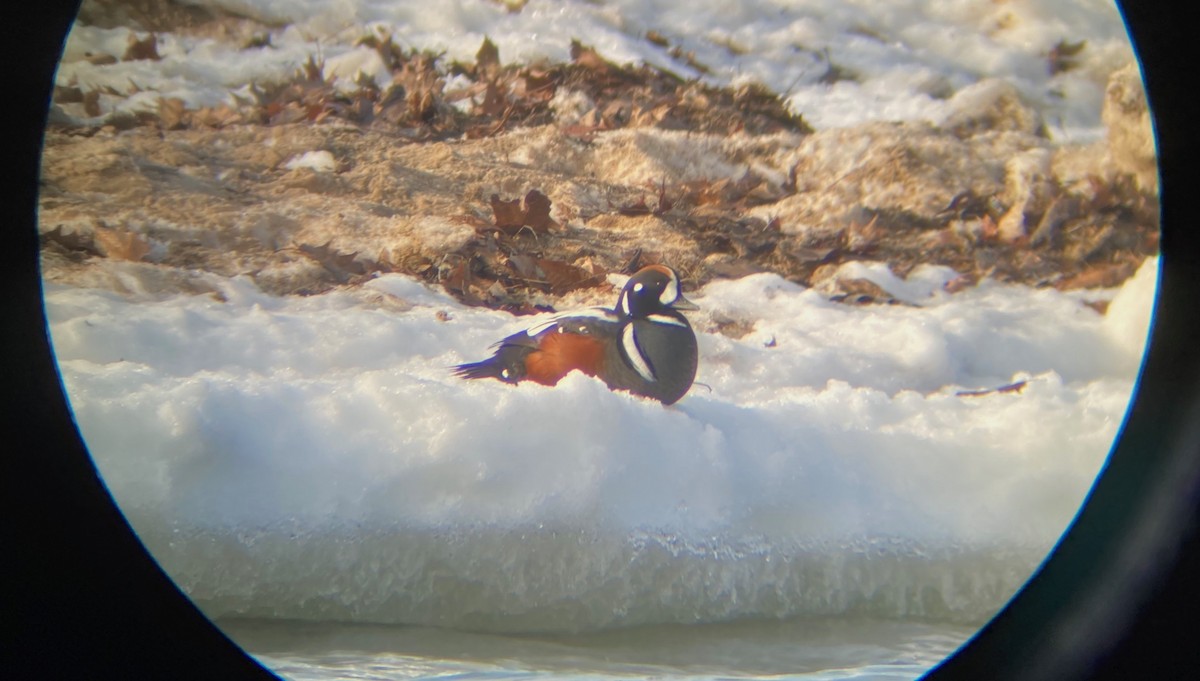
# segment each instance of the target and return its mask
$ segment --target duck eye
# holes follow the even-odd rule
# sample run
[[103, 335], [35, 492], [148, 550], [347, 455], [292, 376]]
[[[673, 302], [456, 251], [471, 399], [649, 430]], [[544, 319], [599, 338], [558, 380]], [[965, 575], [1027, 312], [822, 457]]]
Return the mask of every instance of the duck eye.
[[643, 290], [644, 286], [641, 282], [636, 282], [632, 288], [633, 292], [639, 292]]

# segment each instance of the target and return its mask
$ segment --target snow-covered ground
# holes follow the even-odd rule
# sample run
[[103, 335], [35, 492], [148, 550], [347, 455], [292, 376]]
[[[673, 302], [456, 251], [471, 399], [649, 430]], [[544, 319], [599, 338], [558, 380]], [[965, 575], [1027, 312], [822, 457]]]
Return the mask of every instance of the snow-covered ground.
[[[941, 120], [948, 112], [945, 97], [988, 76], [1008, 80], [1041, 109], [1053, 134], [1060, 139], [1085, 140], [1101, 133], [1099, 115], [1106, 79], [1112, 71], [1132, 60], [1132, 50], [1116, 5], [1109, 0], [951, 0], [943, 2], [850, 0], [690, 0], [607, 0], [603, 2], [532, 0], [526, 3], [477, 0], [439, 1], [436, 11], [424, 0], [189, 0], [190, 4], [228, 9], [268, 24], [269, 45], [246, 48], [247, 39], [159, 33], [156, 50], [163, 60], [93, 64], [84, 55], [124, 55], [131, 29], [81, 26], [71, 33], [57, 83], [90, 89], [107, 87], [122, 96], [103, 96], [101, 106], [134, 111], [155, 109], [160, 96], [180, 98], [191, 107], [211, 106], [249, 96], [249, 85], [286, 79], [313, 55], [324, 60], [325, 75], [340, 78], [350, 88], [360, 73], [384, 86], [391, 78], [376, 50], [356, 44], [365, 36], [389, 36], [402, 46], [444, 53], [446, 59], [471, 63], [485, 36], [498, 46], [502, 62], [569, 61], [572, 39], [593, 47], [605, 58], [620, 63], [645, 63], [720, 85], [757, 82], [786, 97], [794, 111], [820, 130], [876, 120]], [[1086, 41], [1068, 69], [1053, 74], [1048, 56], [1061, 42], [1068, 47]], [[659, 45], [645, 37], [656, 33]]]
[[[213, 614], [281, 615], [460, 624], [524, 624], [581, 627], [640, 621], [870, 609], [887, 615], [926, 614], [972, 620], [997, 606], [1069, 522], [1105, 458], [1133, 389], [1157, 276], [1154, 258], [1116, 294], [1103, 317], [1073, 294], [988, 283], [951, 296], [939, 288], [951, 273], [938, 267], [919, 270], [902, 287], [879, 270], [858, 266], [914, 305], [847, 307], [768, 274], [715, 283], [689, 296], [705, 309], [694, 317], [700, 329], [711, 314], [753, 321], [753, 330], [739, 339], [701, 332], [699, 385], [675, 407], [609, 391], [597, 380], [574, 374], [554, 388], [454, 379], [447, 367], [481, 357], [490, 343], [536, 320], [464, 306], [409, 279], [390, 274], [368, 284], [383, 300], [340, 292], [305, 298], [271, 298], [240, 278], [221, 282], [222, 301], [208, 295], [132, 300], [106, 291], [52, 287], [46, 295], [55, 347], [79, 425], [113, 494], [167, 568]], [[867, 563], [849, 571], [837, 566], [877, 550], [911, 562], [919, 575], [896, 581]], [[917, 569], [960, 555], [979, 566], [971, 584]], [[638, 568], [661, 560], [701, 571], [669, 589]], [[1023, 390], [967, 397], [958, 391], [994, 388], [1026, 380]], [[906, 592], [912, 581], [938, 589], [938, 599]], [[816, 559], [821, 581], [805, 581], [802, 561]], [[1002, 555], [1022, 554], [1015, 569]]]

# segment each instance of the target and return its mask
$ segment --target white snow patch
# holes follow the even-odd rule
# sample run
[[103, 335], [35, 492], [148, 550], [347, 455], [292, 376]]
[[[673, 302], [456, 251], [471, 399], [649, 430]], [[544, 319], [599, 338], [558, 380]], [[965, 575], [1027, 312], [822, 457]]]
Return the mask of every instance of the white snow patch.
[[337, 167], [337, 163], [331, 152], [324, 150], [306, 152], [290, 159], [283, 166], [290, 170], [295, 170], [301, 168], [307, 168], [317, 172], [333, 172]]
[[373, 82], [381, 90], [391, 83], [392, 77], [390, 70], [377, 50], [361, 46], [352, 50], [325, 60], [323, 75], [327, 80], [335, 80], [336, 86], [342, 91], [352, 91], [358, 88], [359, 81], [366, 80]]

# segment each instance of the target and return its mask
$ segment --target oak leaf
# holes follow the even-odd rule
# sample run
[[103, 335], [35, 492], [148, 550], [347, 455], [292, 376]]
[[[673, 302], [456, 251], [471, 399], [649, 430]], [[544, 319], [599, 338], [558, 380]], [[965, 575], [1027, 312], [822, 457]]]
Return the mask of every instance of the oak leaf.
[[150, 251], [149, 245], [145, 238], [134, 232], [123, 229], [119, 230], [96, 226], [94, 230], [95, 243], [104, 256], [112, 259], [125, 260], [136, 262], [142, 260]]
[[1124, 262], [1109, 264], [1101, 264], [1090, 266], [1072, 276], [1062, 279], [1055, 283], [1055, 288], [1062, 290], [1089, 289], [1094, 288], [1111, 288], [1123, 282], [1132, 275], [1135, 269], [1131, 263]]
[[648, 205], [644, 194], [637, 202], [620, 207], [618, 211], [621, 215], [633, 217], [636, 216], [648, 215], [653, 212]]
[[175, 130], [185, 128], [187, 115], [184, 100], [177, 98], [164, 98], [159, 100], [158, 111], [159, 121], [163, 130]]
[[497, 47], [486, 35], [483, 42], [476, 54], [476, 65], [477, 77], [494, 77], [500, 67], [499, 51]]
[[656, 30], [650, 30], [644, 35], [647, 41], [659, 47], [668, 47], [670, 43], [668, 39]]
[[490, 200], [495, 220], [495, 226], [508, 235], [514, 235], [526, 227], [538, 234], [546, 233], [559, 224], [550, 217], [551, 200], [539, 191], [535, 189], [529, 191], [525, 197], [523, 208], [519, 199], [509, 201], [501, 200], [497, 194], [491, 195]]
[[317, 262], [333, 275], [339, 283], [346, 283], [353, 275], [361, 275], [366, 273], [366, 267], [356, 259], [358, 252], [340, 253], [331, 247], [332, 240], [318, 246], [301, 244], [296, 247], [301, 253]]
[[573, 63], [586, 69], [602, 75], [608, 75], [616, 71], [616, 67], [597, 53], [594, 48], [584, 45], [577, 40], [572, 40], [570, 47], [570, 55]]
[[85, 252], [94, 255], [103, 255], [96, 246], [94, 238], [90, 235], [78, 231], [66, 233], [62, 230], [64, 226], [60, 225], [41, 235], [42, 244], [55, 244], [68, 251]]
[[155, 34], [151, 33], [145, 39], [139, 40], [133, 33], [129, 36], [126, 50], [122, 58], [123, 61], [147, 60], [159, 61], [161, 58], [157, 51], [157, 40]]
[[606, 274], [603, 270], [589, 271], [582, 267], [562, 261], [540, 258], [522, 254], [515, 254], [507, 260], [518, 276], [533, 283], [548, 284], [552, 293], [558, 295], [580, 288], [599, 285], [605, 281]]
[[1078, 63], [1075, 58], [1086, 47], [1087, 41], [1083, 39], [1076, 43], [1070, 43], [1064, 39], [1058, 42], [1047, 54], [1047, 63], [1049, 74], [1053, 75], [1071, 70], [1077, 67]]

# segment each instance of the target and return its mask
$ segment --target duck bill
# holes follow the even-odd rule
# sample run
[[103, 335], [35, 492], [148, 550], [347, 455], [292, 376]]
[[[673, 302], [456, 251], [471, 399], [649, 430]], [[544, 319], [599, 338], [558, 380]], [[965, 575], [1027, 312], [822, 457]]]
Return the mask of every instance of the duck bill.
[[681, 295], [679, 295], [674, 302], [671, 303], [668, 307], [676, 310], [687, 311], [696, 311], [700, 309], [698, 305], [688, 300]]

